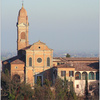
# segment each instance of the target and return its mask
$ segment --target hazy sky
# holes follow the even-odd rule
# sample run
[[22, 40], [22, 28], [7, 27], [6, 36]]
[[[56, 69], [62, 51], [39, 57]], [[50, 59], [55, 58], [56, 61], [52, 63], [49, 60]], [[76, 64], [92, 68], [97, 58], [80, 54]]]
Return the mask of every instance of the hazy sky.
[[[64, 51], [68, 52], [70, 51], [74, 52], [75, 51], [80, 52], [78, 51], [85, 52], [98, 52], [99, 47], [99, 0], [24, 0], [24, 7], [26, 10], [28, 15], [29, 23], [29, 43], [32, 44], [37, 41], [40, 40], [45, 43], [56, 52], [57, 51]], [[2, 46], [1, 50], [4, 51], [16, 51], [17, 49], [17, 29], [16, 24], [19, 10], [21, 9], [22, 4], [22, 0], [2, 0], [1, 9], [1, 35], [1, 42]]]

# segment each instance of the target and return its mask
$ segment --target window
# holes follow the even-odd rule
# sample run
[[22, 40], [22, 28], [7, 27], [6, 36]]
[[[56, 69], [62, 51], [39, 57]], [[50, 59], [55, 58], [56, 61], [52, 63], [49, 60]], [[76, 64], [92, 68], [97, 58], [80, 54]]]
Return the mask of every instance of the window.
[[32, 58], [30, 56], [29, 61], [29, 66], [32, 66]]
[[16, 69], [19, 67], [15, 66], [15, 70]]
[[65, 63], [61, 63], [61, 65], [63, 64]]
[[96, 72], [96, 80], [99, 80], [99, 72]]
[[63, 76], [61, 77], [66, 76], [66, 71], [61, 71], [61, 76]]
[[69, 77], [72, 76], [73, 78], [74, 74], [74, 71], [69, 71]]
[[81, 73], [80, 72], [76, 72], [75, 75], [75, 79], [78, 79], [76, 80], [81, 79]]
[[47, 66], [50, 66], [50, 58], [48, 56], [47, 61]]
[[40, 49], [42, 47], [37, 47]]
[[57, 63], [57, 65], [60, 65], [60, 63]]
[[76, 88], [79, 88], [79, 85], [76, 85]]
[[41, 57], [40, 59], [39, 57], [37, 60], [38, 63], [41, 63], [42, 61]]
[[82, 74], [82, 78], [84, 81], [87, 77], [87, 74], [88, 73], [84, 72]]
[[90, 80], [94, 80], [94, 73], [92, 72], [89, 73], [89, 78]]

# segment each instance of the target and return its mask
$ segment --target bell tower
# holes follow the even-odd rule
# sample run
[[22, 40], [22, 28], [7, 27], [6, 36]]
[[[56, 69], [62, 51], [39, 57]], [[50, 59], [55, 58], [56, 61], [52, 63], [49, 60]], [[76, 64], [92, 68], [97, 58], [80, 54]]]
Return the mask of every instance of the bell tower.
[[28, 28], [29, 26], [27, 13], [23, 6], [23, 5], [22, 3], [22, 8], [20, 10], [18, 15], [17, 28], [17, 52], [25, 47], [27, 47], [29, 45], [28, 36]]

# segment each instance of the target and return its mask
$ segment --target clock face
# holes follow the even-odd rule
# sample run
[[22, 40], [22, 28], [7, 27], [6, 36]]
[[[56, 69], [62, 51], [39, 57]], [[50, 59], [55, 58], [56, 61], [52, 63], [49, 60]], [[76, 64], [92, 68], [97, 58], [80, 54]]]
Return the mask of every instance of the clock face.
[[40, 59], [39, 57], [37, 60], [38, 63], [41, 63], [42, 61], [41, 57]]

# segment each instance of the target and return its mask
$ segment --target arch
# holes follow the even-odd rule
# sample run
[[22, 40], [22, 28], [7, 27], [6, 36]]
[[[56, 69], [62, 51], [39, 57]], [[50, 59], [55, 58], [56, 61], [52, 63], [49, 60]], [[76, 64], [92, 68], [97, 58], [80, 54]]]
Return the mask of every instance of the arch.
[[21, 39], [25, 39], [25, 32], [22, 32], [21, 35]]
[[94, 80], [94, 73], [92, 72], [89, 73], [89, 78], [90, 80]]
[[32, 58], [30, 56], [29, 61], [29, 66], [32, 66]]
[[48, 56], [47, 61], [47, 66], [50, 66], [50, 58]]
[[13, 81], [18, 82], [20, 82], [20, 76], [17, 74], [13, 75], [13, 79], [12, 77]]
[[83, 72], [82, 75], [82, 80], [85, 80], [87, 77], [87, 72]]
[[99, 72], [96, 72], [96, 80], [99, 80]]
[[81, 79], [81, 73], [80, 72], [76, 72], [75, 75], [75, 79], [78, 79], [76, 80]]

